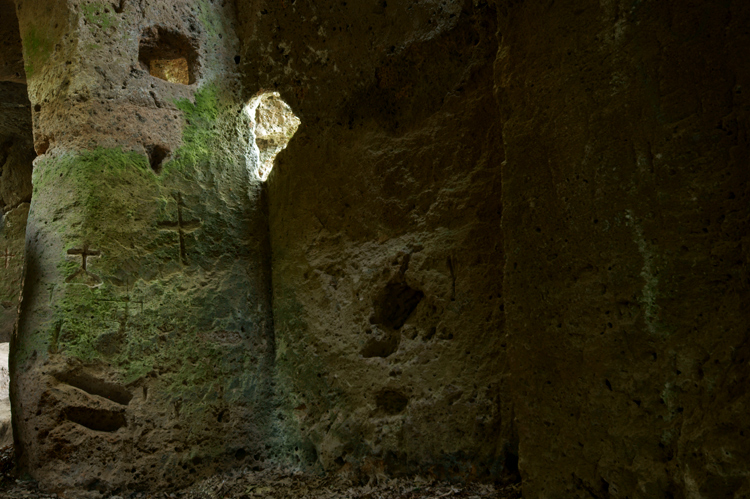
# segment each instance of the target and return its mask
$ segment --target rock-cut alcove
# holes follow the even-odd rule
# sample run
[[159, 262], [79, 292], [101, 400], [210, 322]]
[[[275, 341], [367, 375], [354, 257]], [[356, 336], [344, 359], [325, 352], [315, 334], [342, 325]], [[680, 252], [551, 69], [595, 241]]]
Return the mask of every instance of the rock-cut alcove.
[[142, 32], [139, 47], [139, 61], [142, 69], [149, 72], [153, 76], [169, 82], [187, 85], [195, 83], [198, 73], [198, 60], [197, 43], [181, 32], [171, 31], [159, 26], [152, 26]]

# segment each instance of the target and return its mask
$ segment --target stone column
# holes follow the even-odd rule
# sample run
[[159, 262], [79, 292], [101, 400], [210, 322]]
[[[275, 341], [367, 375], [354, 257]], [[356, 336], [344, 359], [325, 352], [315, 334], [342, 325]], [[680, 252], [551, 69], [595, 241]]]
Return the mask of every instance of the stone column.
[[249, 178], [247, 165], [252, 138], [248, 118], [243, 112], [235, 60], [237, 40], [232, 30], [233, 8], [202, 1], [152, 2], [69, 2], [17, 1], [30, 98], [34, 109], [34, 141], [38, 154], [33, 174], [34, 193], [27, 233], [27, 271], [18, 335], [12, 346], [12, 398], [21, 467], [48, 487], [113, 491], [160, 489], [183, 484], [219, 469], [263, 458], [270, 414], [269, 376], [273, 355], [268, 271], [269, 259], [267, 226], [260, 185]]

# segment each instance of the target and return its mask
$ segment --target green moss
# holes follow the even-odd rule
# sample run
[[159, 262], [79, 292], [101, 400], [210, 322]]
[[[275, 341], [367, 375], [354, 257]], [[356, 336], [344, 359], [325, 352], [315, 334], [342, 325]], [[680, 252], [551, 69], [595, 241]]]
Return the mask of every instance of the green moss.
[[197, 2], [198, 10], [198, 16], [202, 25], [210, 37], [217, 37], [220, 33], [225, 31], [223, 26], [222, 17], [218, 15], [218, 11], [214, 5], [206, 0], [200, 0]]
[[175, 100], [176, 107], [182, 111], [185, 122], [183, 133], [183, 144], [175, 155], [176, 159], [163, 166], [165, 173], [175, 169], [183, 169], [187, 165], [194, 165], [205, 161], [208, 157], [216, 152], [219, 146], [216, 128], [216, 122], [220, 115], [220, 105], [217, 87], [213, 85], [207, 85], [196, 91], [194, 103], [186, 99]]
[[315, 466], [317, 457], [310, 449], [315, 446], [310, 442], [319, 437], [303, 429], [295, 413], [295, 408], [304, 403], [309, 404], [309, 400], [315, 400], [314, 409], [317, 416], [324, 414], [336, 407], [343, 409], [343, 395], [340, 390], [330, 385], [326, 376], [318, 376], [328, 370], [319, 356], [310, 356], [306, 346], [306, 339], [308, 327], [304, 320], [305, 314], [304, 308], [294, 295], [294, 291], [286, 288], [275, 301], [275, 338], [277, 343], [276, 356], [276, 385], [278, 400], [278, 409], [280, 413], [277, 446], [280, 453], [287, 456], [295, 455], [304, 460], [306, 465]]
[[54, 41], [47, 37], [43, 30], [38, 30], [32, 25], [23, 36], [23, 45], [25, 60], [25, 70], [28, 77], [32, 76], [38, 67], [44, 63], [48, 59], [52, 52], [54, 45]]
[[[224, 400], [254, 400], [261, 396], [262, 384], [258, 372], [259, 359], [247, 354], [243, 346], [220, 347], [201, 336], [219, 325], [232, 330], [232, 323], [212, 319], [222, 305], [216, 303], [213, 289], [196, 290], [191, 277], [192, 270], [180, 271], [179, 256], [175, 249], [176, 232], [156, 229], [156, 221], [175, 220], [175, 190], [184, 190], [194, 172], [211, 160], [221, 164], [222, 156], [216, 157], [216, 121], [221, 109], [216, 89], [198, 91], [195, 103], [180, 101], [186, 120], [185, 144], [175, 154], [180, 158], [165, 166], [160, 177], [152, 171], [144, 154], [99, 148], [43, 161], [33, 173], [36, 195], [49, 200], [61, 216], [48, 213], [44, 218], [52, 220], [50, 229], [64, 236], [62, 257], [56, 262], [57, 273], [64, 279], [80, 269], [81, 258], [65, 256], [66, 251], [85, 243], [104, 255], [88, 268], [103, 280], [100, 286], [92, 288], [83, 283], [66, 283], [53, 299], [53, 320], [28, 343], [21, 363], [34, 351], [48, 351], [90, 362], [102, 359], [115, 367], [123, 383], [130, 384], [157, 371], [160, 375], [160, 388], [168, 398], [181, 401], [181, 415], [203, 414], [208, 406]], [[170, 261], [177, 262], [173, 273], [154, 272], [153, 280], [143, 280], [141, 273]], [[216, 225], [205, 213], [201, 218], [204, 226]], [[193, 262], [208, 258], [194, 249]], [[225, 252], [224, 244], [220, 243], [213, 251]], [[218, 242], [210, 240], [199, 244], [216, 246]], [[222, 219], [228, 214], [211, 214]], [[196, 317], [206, 318], [198, 325]]]
[[[175, 103], [184, 115], [183, 143], [157, 176], [144, 154], [101, 148], [42, 160], [33, 171], [35, 198], [46, 201], [35, 206], [37, 220], [45, 220], [42, 232], [57, 234], [43, 259], [50, 277], [50, 319], [23, 340], [23, 364], [35, 351], [76, 358], [84, 362], [106, 362], [125, 385], [149, 377], [149, 393], [178, 405], [186, 433], [197, 435], [217, 416], [210, 411], [224, 404], [270, 404], [270, 355], [254, 351], [254, 341], [262, 338], [264, 325], [254, 323], [256, 316], [240, 317], [234, 312], [249, 302], [265, 299], [246, 296], [258, 290], [247, 290], [248, 271], [237, 262], [249, 262], [252, 250], [237, 242], [247, 238], [249, 200], [234, 201], [232, 196], [246, 192], [247, 176], [236, 148], [232, 149], [238, 129], [235, 98], [208, 84], [197, 91], [193, 102], [184, 99]], [[66, 281], [81, 268], [82, 257], [68, 255], [66, 251], [85, 245], [102, 253], [89, 262], [88, 271], [102, 279], [100, 284], [91, 288], [86, 282]], [[190, 262], [181, 262], [177, 231], [164, 223], [177, 221], [177, 202], [182, 203], [185, 220], [198, 220], [201, 228], [185, 237]], [[224, 331], [242, 333], [242, 342], [227, 344], [211, 339], [211, 334]], [[227, 296], [227, 290], [243, 289], [239, 296]]]
[[90, 2], [92, 3], [82, 5], [82, 9], [85, 20], [90, 24], [94, 25], [104, 30], [117, 25], [118, 20], [112, 11], [112, 6], [101, 2]]

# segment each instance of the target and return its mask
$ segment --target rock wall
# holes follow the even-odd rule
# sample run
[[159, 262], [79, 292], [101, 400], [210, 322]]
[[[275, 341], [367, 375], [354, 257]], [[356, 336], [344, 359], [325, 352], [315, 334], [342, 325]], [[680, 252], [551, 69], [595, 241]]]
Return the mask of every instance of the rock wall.
[[10, 379], [8, 367], [9, 351], [9, 343], [0, 343], [0, 449], [13, 444], [13, 437], [11, 417], [11, 406], [9, 396], [9, 387]]
[[[52, 2], [18, 1], [20, 35], [5, 25], [0, 42], [22, 38], [30, 105], [19, 84], [1, 84], [18, 105], [3, 108], [0, 133], [26, 127], [31, 110], [37, 158], [25, 253], [28, 269], [18, 335], [11, 346], [11, 391], [21, 466], [48, 487], [101, 493], [168, 489], [220, 469], [266, 461], [374, 478], [415, 471], [458, 480], [523, 478], [524, 497], [741, 497], [750, 494], [747, 384], [750, 373], [747, 96], [750, 7], [739, 1], [618, 0], [537, 2], [475, 1], [304, 2], [299, 0], [236, 2]], [[6, 302], [19, 290], [22, 207], [29, 198], [30, 143], [12, 139], [2, 173], [3, 242], [12, 239], [13, 277], [1, 281]], [[302, 122], [264, 185], [255, 180], [279, 145], [277, 134], [256, 148], [248, 102], [277, 92]], [[2, 53], [0, 79], [24, 81], [17, 73], [12, 49]], [[12, 303], [2, 319], [6, 331], [15, 319]], [[273, 115], [289, 113], [278, 101]]]
[[25, 73], [23, 63], [22, 47], [17, 19], [15, 11], [15, 4], [13, 0], [0, 0], [0, 19], [4, 19], [0, 29], [0, 81], [4, 81], [21, 83], [25, 82]]
[[499, 117], [492, 90], [492, 64], [497, 46], [493, 10], [461, 2], [434, 3], [386, 2], [318, 8], [312, 4], [259, 2], [240, 10], [243, 22], [244, 64], [258, 72], [245, 71], [245, 90], [276, 88], [303, 120], [299, 130], [279, 156], [269, 179], [277, 381], [282, 453], [306, 465], [345, 472], [364, 464], [366, 473], [430, 471], [439, 476], [460, 479], [512, 476], [517, 459], [508, 391], [503, 322], [500, 168], [503, 154]]
[[506, 159], [503, 169], [503, 226], [506, 263], [504, 279], [505, 313], [524, 497], [743, 497], [750, 494], [748, 405], [750, 284], [748, 270], [750, 244], [748, 191], [748, 27], [750, 9], [745, 2], [587, 1], [579, 2], [523, 2], [500, 9], [501, 43], [496, 66], [496, 84], [502, 106]]
[[24, 252], [25, 229], [31, 195], [31, 172], [34, 155], [32, 144], [31, 117], [31, 108], [26, 93], [25, 85], [8, 82], [0, 82], [0, 327], [0, 342], [9, 342], [16, 319], [22, 283]]
[[251, 181], [248, 171], [258, 163], [252, 153], [249, 117], [243, 111], [236, 68], [237, 38], [231, 28], [234, 8], [201, 1], [161, 2], [23, 2], [17, 3], [34, 123], [34, 142], [39, 153], [33, 173], [34, 192], [26, 237], [27, 270], [18, 336], [11, 346], [11, 393], [20, 466], [49, 489], [86, 489], [91, 494], [168, 489], [220, 470], [264, 459], [270, 424], [270, 375], [273, 347], [267, 217], [260, 183]]

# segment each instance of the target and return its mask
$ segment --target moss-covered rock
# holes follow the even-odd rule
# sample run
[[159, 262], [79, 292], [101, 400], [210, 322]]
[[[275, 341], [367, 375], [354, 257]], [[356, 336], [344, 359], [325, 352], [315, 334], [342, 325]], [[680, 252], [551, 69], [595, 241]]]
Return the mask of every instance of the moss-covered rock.
[[[201, 48], [201, 55], [215, 62], [195, 86], [178, 85], [145, 75], [129, 82], [154, 96], [145, 103], [138, 101], [141, 91], [122, 91], [111, 108], [97, 99], [77, 100], [81, 93], [58, 94], [54, 103], [39, 103], [54, 109], [85, 108], [96, 125], [75, 112], [62, 121], [44, 123], [44, 133], [50, 135], [49, 148], [37, 161], [33, 174], [34, 189], [27, 234], [27, 273], [18, 337], [13, 346], [13, 396], [22, 467], [50, 487], [132, 490], [176, 486], [221, 469], [263, 457], [271, 431], [273, 340], [271, 328], [268, 234], [260, 187], [251, 181], [247, 166], [251, 130], [230, 71], [217, 62], [217, 53], [231, 49], [234, 34], [223, 31], [223, 36], [199, 35], [198, 40], [212, 39], [213, 45]], [[68, 19], [82, 19], [76, 51], [84, 49], [90, 39], [103, 45], [87, 56], [97, 61], [79, 61], [79, 78], [89, 96], [108, 90], [96, 73], [114, 78], [118, 70], [103, 54], [119, 43], [120, 30], [146, 20], [148, 12], [132, 8], [119, 13], [110, 6], [83, 2]], [[170, 125], [141, 135], [127, 134], [117, 126], [89, 134], [83, 148], [80, 133], [115, 122], [124, 106], [130, 118], [166, 122]], [[187, 18], [166, 16], [161, 26], [168, 30], [190, 32], [191, 7], [184, 6]], [[34, 75], [32, 98], [45, 94], [50, 80]], [[223, 17], [231, 10], [196, 5], [205, 15]], [[31, 28], [21, 31], [34, 44]], [[45, 66], [39, 76], [55, 70]]]

